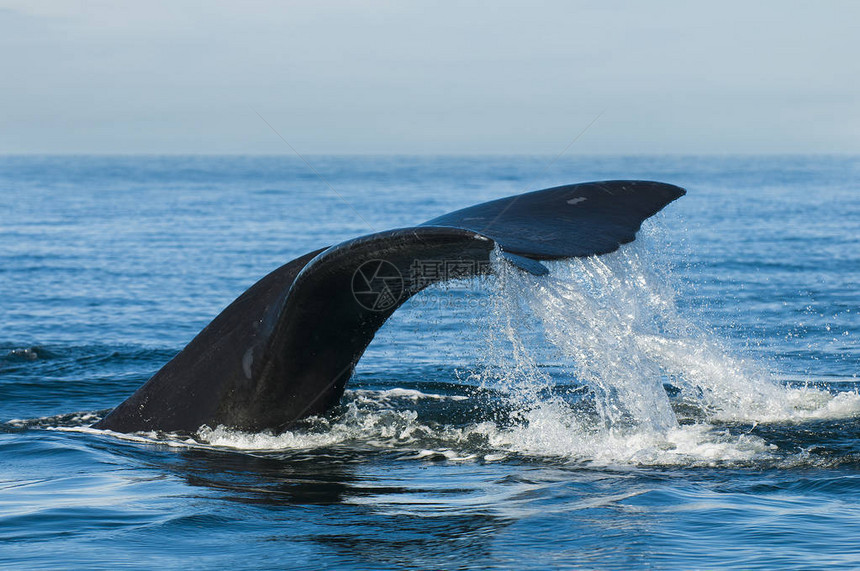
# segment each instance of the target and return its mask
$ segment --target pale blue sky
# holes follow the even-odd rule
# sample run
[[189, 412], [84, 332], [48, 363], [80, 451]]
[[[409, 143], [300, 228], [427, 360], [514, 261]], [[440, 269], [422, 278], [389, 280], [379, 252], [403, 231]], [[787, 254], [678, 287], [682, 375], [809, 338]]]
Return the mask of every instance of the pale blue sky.
[[181, 0], [134, 2], [0, 1], [0, 153], [277, 153], [290, 152], [255, 113], [263, 116], [302, 153], [557, 153], [600, 114], [599, 118], [570, 149], [569, 153], [860, 153], [860, 2], [722, 1], [381, 2], [188, 2]]

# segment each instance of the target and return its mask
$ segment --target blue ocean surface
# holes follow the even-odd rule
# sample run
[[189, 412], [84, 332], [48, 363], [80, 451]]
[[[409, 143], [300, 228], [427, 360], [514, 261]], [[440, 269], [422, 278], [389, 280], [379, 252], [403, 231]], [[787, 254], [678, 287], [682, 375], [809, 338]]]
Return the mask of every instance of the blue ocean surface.
[[[0, 566], [8, 568], [219, 568], [373, 569], [742, 568], [860, 568], [860, 156], [740, 157], [531, 157], [308, 157], [325, 182], [294, 155], [275, 156], [0, 156]], [[301, 254], [360, 235], [420, 223], [451, 210], [520, 192], [575, 182], [625, 178], [651, 179], [684, 186], [688, 194], [645, 223], [636, 241], [605, 257], [551, 262], [549, 276], [531, 276], [498, 261], [494, 277], [426, 289], [393, 315], [369, 347], [338, 409], [282, 434], [237, 432], [213, 425], [191, 434], [114, 434], [88, 428], [156, 372], [224, 307], [262, 276]]]

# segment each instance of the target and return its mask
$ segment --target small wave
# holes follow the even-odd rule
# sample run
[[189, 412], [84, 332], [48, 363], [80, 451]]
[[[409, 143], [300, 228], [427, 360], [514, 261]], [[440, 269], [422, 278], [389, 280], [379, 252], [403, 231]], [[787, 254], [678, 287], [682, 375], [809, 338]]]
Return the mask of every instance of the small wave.
[[5, 422], [6, 425], [14, 429], [43, 428], [53, 429], [58, 428], [75, 428], [92, 424], [100, 420], [103, 411], [95, 412], [88, 411], [84, 412], [77, 412], [41, 417], [30, 419], [11, 419]]
[[428, 399], [431, 400], [443, 400], [460, 401], [467, 400], [469, 397], [462, 395], [446, 395], [429, 393], [425, 393], [415, 389], [395, 388], [381, 391], [361, 389], [350, 391], [355, 398], [374, 400], [407, 399], [407, 400], [416, 401]]
[[55, 357], [54, 353], [43, 347], [39, 346], [29, 346], [31, 347], [15, 348], [9, 349], [7, 353], [1, 358], [3, 361], [15, 363], [37, 361], [43, 359], [49, 359]]
[[65, 426], [45, 427], [49, 430], [53, 430], [61, 432], [68, 432], [79, 433], [98, 436], [109, 436], [118, 440], [146, 444], [167, 446], [173, 448], [207, 448], [192, 438], [172, 433], [143, 432], [135, 433], [123, 433], [93, 428], [89, 424], [78, 426]]

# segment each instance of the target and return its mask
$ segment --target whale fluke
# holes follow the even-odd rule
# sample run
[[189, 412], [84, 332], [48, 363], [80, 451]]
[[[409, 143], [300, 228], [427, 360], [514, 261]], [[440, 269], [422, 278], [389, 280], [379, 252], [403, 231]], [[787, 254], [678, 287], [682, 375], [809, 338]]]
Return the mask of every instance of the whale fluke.
[[284, 430], [305, 417], [323, 413], [338, 403], [357, 362], [384, 321], [411, 296], [436, 282], [490, 273], [490, 254], [497, 246], [506, 260], [523, 270], [540, 276], [549, 270], [539, 261], [608, 253], [633, 240], [643, 221], [686, 192], [677, 186], [648, 181], [607, 181], [569, 185], [507, 197], [443, 215], [417, 226], [371, 234], [306, 254], [282, 266], [260, 280], [227, 307], [179, 353], [138, 390], [93, 427], [121, 432], [153, 431], [194, 432], [202, 425], [221, 426], [245, 430]]

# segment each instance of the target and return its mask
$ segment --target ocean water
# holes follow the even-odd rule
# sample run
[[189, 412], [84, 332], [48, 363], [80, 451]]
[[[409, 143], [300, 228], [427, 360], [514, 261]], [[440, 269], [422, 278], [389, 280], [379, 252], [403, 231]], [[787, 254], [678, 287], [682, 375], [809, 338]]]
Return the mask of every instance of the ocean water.
[[[744, 568], [859, 568], [860, 564], [860, 291], [860, 157], [564, 157], [555, 162], [543, 157], [309, 157], [324, 183], [298, 157], [0, 157], [0, 566], [11, 568], [332, 568], [355, 569]], [[268, 271], [308, 251], [373, 231], [411, 225], [476, 202], [561, 184], [620, 177], [658, 180], [685, 186], [689, 193], [644, 225], [637, 241], [608, 256], [551, 263], [548, 277], [525, 275], [500, 262], [496, 277], [433, 288], [411, 299], [381, 330], [355, 372], [340, 407], [289, 432], [251, 434], [204, 426], [195, 434], [113, 434], [88, 428], [159, 369], [226, 305]]]

